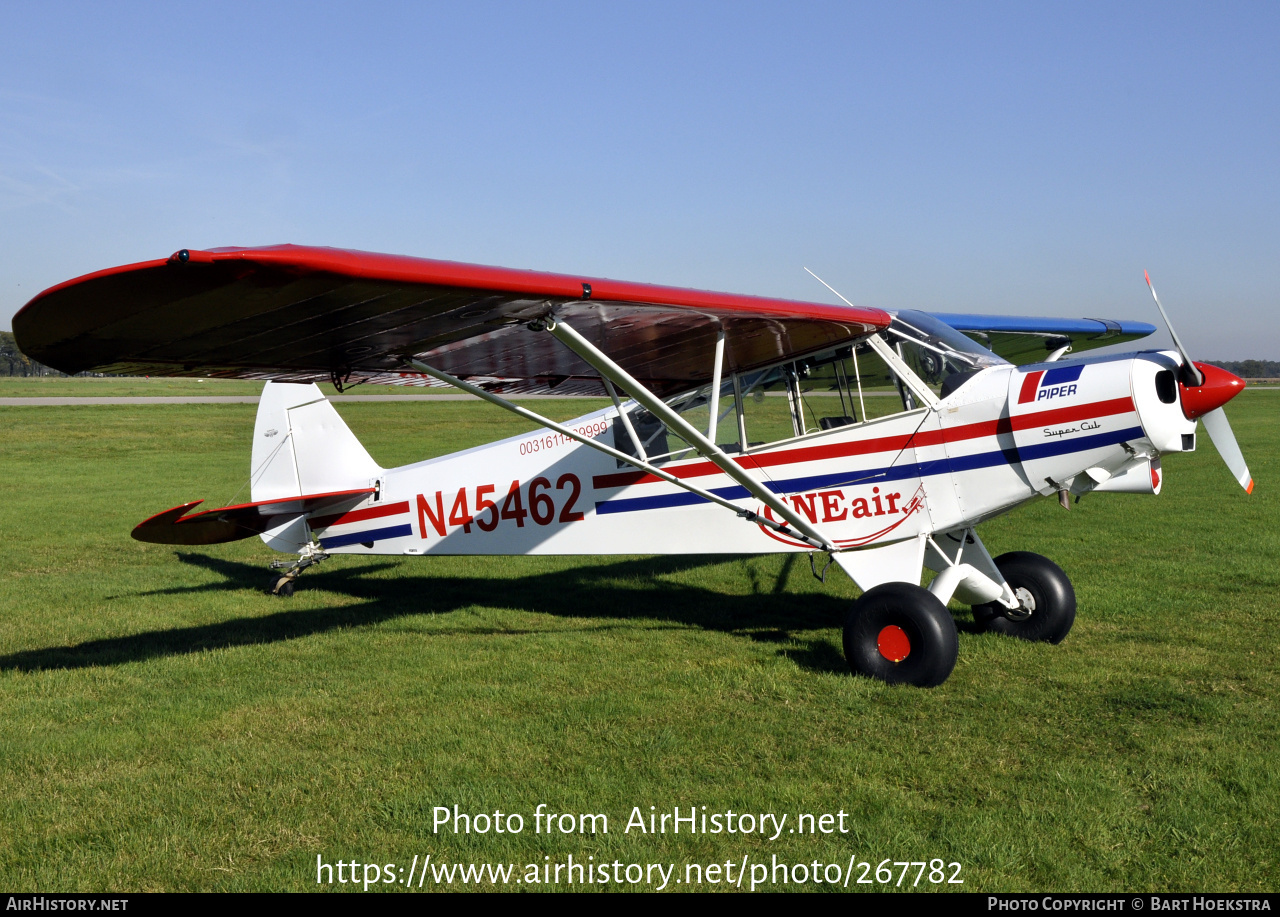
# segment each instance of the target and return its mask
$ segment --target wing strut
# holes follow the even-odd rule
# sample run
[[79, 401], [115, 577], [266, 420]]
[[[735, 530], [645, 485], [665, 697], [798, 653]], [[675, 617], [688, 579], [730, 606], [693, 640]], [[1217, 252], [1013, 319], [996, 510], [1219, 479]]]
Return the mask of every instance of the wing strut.
[[[820, 536], [812, 537], [806, 532], [793, 530], [787, 526], [743, 508], [719, 496], [681, 479], [646, 461], [612, 448], [475, 385], [414, 359], [407, 362], [424, 373], [522, 417], [635, 467], [729, 510], [750, 523], [766, 526], [780, 533], [805, 542], [816, 548], [830, 551], [836, 548]], [[795, 516], [789, 510], [785, 516]]]
[[725, 332], [722, 327], [717, 334], [713, 366], [713, 373], [709, 395], [709, 418], [706, 439], [715, 444], [719, 411], [720, 396], [725, 340]]
[[636, 451], [636, 455], [642, 460], [647, 462], [648, 456], [636, 432], [628, 414], [624, 412], [620, 401], [612, 384], [607, 378], [603, 381], [617, 411], [620, 419]]
[[[605, 354], [564, 322], [547, 317], [533, 324], [544, 328], [615, 385], [633, 398], [678, 435], [793, 527], [806, 536], [804, 540], [825, 550], [835, 551], [835, 546], [780, 498], [761, 484], [743, 467]], [[717, 356], [723, 354], [722, 343], [717, 343]]]

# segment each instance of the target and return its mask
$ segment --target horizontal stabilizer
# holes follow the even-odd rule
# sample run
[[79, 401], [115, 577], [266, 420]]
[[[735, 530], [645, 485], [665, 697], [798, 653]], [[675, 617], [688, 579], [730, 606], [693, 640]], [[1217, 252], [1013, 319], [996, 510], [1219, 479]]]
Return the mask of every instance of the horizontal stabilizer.
[[374, 492], [374, 487], [360, 489], [279, 499], [238, 505], [209, 510], [187, 516], [187, 512], [204, 502], [199, 500], [177, 506], [147, 519], [137, 525], [131, 533], [134, 539], [151, 543], [194, 546], [226, 543], [262, 534], [285, 517], [321, 512], [326, 513], [346, 511]]

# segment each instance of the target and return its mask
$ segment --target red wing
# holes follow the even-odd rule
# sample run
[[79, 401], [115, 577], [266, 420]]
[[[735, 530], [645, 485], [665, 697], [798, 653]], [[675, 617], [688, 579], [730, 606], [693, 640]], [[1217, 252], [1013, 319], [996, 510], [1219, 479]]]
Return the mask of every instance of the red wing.
[[209, 510], [186, 517], [186, 513], [204, 501], [196, 501], [178, 506], [149, 518], [138, 524], [131, 533], [133, 538], [145, 542], [176, 545], [206, 545], [230, 542], [261, 534], [284, 517], [307, 513], [342, 511], [350, 508], [374, 492], [373, 488], [276, 499]]
[[317, 381], [340, 379], [411, 383], [422, 378], [404, 370], [411, 356], [458, 376], [506, 392], [602, 393], [596, 372], [548, 335], [532, 332], [524, 324], [552, 310], [656, 392], [670, 393], [708, 380], [717, 330], [726, 330], [726, 371], [748, 369], [862, 337], [887, 326], [890, 317], [880, 309], [836, 306], [330, 249], [289, 246], [182, 252], [172, 257], [98, 272], [46, 290], [26, 305], [12, 320], [15, 334], [25, 354], [62, 371]]

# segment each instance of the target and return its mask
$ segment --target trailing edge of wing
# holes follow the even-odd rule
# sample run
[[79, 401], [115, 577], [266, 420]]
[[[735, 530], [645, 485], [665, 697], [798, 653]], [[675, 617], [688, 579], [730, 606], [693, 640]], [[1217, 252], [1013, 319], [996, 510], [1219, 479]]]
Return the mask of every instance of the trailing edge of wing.
[[683, 390], [708, 380], [717, 333], [726, 332], [726, 371], [749, 369], [865, 336], [887, 326], [891, 317], [881, 310], [738, 295], [332, 249], [285, 245], [264, 248], [182, 251], [169, 258], [100, 271], [51, 288], [34, 298], [13, 319], [14, 332], [25, 354], [63, 371], [315, 381], [425, 383], [419, 374], [404, 372], [411, 357], [498, 392], [604, 393], [596, 371], [549, 337], [528, 331], [526, 323], [553, 311], [657, 393]]
[[1117, 321], [1102, 319], [1077, 319], [1019, 316], [942, 313], [928, 313], [971, 337], [1011, 363], [1018, 364], [1041, 362], [1053, 351], [1070, 343], [1073, 353], [1127, 342], [1148, 336], [1158, 330], [1154, 325], [1137, 321]]

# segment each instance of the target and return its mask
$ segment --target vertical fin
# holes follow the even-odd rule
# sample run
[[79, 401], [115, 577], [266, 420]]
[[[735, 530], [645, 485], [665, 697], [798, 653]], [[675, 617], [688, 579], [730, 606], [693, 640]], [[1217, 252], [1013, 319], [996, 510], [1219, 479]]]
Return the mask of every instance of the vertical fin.
[[331, 492], [369, 486], [383, 471], [359, 442], [316, 385], [268, 382], [264, 387], [259, 405], [253, 440], [251, 474], [251, 497], [254, 502], [287, 497]]

